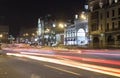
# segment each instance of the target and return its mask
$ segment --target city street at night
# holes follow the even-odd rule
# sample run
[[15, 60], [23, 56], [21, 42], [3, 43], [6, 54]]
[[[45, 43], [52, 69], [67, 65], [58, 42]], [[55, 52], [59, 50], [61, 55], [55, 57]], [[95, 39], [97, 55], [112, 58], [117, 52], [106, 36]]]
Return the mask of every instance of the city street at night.
[[0, 0], [0, 78], [120, 78], [120, 0]]
[[46, 49], [24, 48], [3, 48], [4, 52], [7, 52], [7, 55], [0, 56], [1, 58], [1, 74], [2, 78], [102, 78], [119, 78], [120, 76], [120, 60], [120, 55], [119, 50], [78, 50], [58, 49]]

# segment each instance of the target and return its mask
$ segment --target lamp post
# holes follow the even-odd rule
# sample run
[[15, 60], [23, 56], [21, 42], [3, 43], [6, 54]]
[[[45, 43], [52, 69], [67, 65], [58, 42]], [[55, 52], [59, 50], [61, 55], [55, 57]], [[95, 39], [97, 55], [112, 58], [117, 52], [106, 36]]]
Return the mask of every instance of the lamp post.
[[87, 20], [87, 16], [85, 12], [83, 11], [80, 16], [80, 19], [85, 20]]
[[60, 29], [61, 27], [61, 32], [59, 33], [60, 37], [60, 41], [63, 45], [65, 39], [63, 38], [65, 37], [64, 32], [64, 28], [67, 27], [67, 24], [63, 23], [59, 23], [58, 25]]

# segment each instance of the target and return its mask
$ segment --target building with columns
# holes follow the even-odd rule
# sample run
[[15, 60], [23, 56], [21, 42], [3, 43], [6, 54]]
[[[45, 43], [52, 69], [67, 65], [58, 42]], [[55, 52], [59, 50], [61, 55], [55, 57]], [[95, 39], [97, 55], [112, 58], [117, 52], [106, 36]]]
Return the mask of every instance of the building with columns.
[[89, 29], [90, 43], [90, 47], [99, 48], [105, 48], [110, 47], [108, 48], [115, 47], [119, 47], [120, 45], [120, 0], [88, 0], [89, 10], [90, 10], [89, 13], [88, 23]]

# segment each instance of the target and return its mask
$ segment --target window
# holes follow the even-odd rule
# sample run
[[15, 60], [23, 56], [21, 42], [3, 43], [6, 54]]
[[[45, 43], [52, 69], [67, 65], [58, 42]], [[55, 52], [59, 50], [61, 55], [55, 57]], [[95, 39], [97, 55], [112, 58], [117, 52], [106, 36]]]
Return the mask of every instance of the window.
[[120, 15], [120, 8], [118, 8], [118, 15]]
[[98, 24], [94, 23], [91, 25], [91, 31], [95, 31], [98, 30]]
[[117, 38], [118, 41], [120, 41], [120, 35], [118, 35]]
[[101, 30], [103, 30], [103, 25], [101, 23]]
[[98, 19], [99, 17], [99, 13], [98, 12], [94, 12], [92, 13], [91, 14], [91, 19]]
[[115, 23], [113, 21], [112, 25], [112, 29], [116, 28], [115, 27]]
[[107, 0], [107, 3], [109, 3], [109, 0]]
[[112, 17], [114, 17], [115, 13], [114, 9], [113, 11], [112, 9]]
[[118, 27], [120, 30], [120, 21], [118, 21]]
[[109, 23], [107, 23], [107, 25], [106, 29], [109, 30]]
[[101, 12], [100, 17], [101, 21], [103, 18], [103, 14]]
[[116, 3], [114, 2], [116, 1], [112, 0], [112, 3]]
[[109, 11], [107, 11], [107, 18], [109, 18]]

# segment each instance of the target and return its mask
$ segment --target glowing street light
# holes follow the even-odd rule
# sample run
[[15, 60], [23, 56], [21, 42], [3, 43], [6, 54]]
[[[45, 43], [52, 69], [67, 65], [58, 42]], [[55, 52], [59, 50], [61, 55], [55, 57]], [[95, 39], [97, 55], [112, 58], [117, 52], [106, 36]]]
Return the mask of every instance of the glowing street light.
[[56, 27], [55, 23], [54, 25], [53, 23], [53, 27]]
[[32, 32], [32, 36], [35, 36], [34, 32], [33, 34]]
[[76, 19], [78, 19], [78, 15], [76, 13], [75, 18]]
[[82, 12], [82, 14], [80, 16], [81, 19], [86, 20], [87, 18], [86, 14], [84, 13], [86, 12]]
[[47, 33], [51, 30], [47, 28], [45, 31], [45, 33]]
[[60, 28], [64, 28], [64, 24], [60, 23], [59, 26]]
[[30, 34], [26, 33], [26, 37], [27, 36]]
[[67, 24], [65, 24], [65, 27], [67, 27]]
[[4, 37], [3, 36], [3, 34], [0, 34], [0, 38]]

